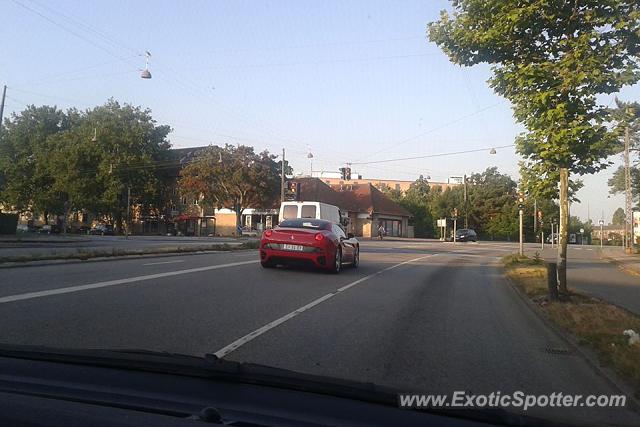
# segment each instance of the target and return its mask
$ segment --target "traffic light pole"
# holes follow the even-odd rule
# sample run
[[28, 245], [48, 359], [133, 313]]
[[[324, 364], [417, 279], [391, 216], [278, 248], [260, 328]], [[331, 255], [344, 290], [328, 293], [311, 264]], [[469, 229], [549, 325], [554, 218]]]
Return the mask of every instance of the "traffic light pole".
[[522, 256], [524, 255], [523, 244], [523, 210], [519, 208], [519, 255]]

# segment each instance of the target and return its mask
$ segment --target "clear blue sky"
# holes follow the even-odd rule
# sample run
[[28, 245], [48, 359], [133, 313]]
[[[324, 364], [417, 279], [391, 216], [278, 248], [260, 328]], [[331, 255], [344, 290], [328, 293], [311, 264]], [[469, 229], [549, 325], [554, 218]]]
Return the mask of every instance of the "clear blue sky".
[[[436, 46], [426, 41], [425, 24], [437, 18], [439, 10], [449, 6], [446, 1], [260, 1], [185, 1], [88, 1], [4, 0], [2, 9], [4, 25], [0, 27], [0, 83], [9, 85], [5, 115], [23, 108], [25, 104], [52, 104], [85, 108], [104, 103], [109, 97], [150, 108], [158, 122], [172, 125], [171, 143], [176, 147], [231, 143], [245, 144], [279, 153], [284, 146], [296, 172], [309, 172], [308, 149], [314, 154], [313, 170], [335, 170], [346, 162], [424, 155], [511, 144], [520, 127], [513, 120], [508, 102], [494, 95], [487, 85], [488, 67], [462, 68], [452, 65]], [[491, 156], [487, 152], [353, 167], [365, 177], [414, 179], [420, 174], [428, 175], [440, 182], [449, 176], [480, 171], [492, 165], [517, 179], [517, 157], [512, 147]], [[603, 208], [608, 221], [614, 209], [624, 204], [620, 196], [608, 198], [606, 182], [612, 171], [585, 178], [586, 186], [579, 195], [584, 203], [572, 206], [572, 213], [586, 218], [588, 204], [592, 218], [599, 219]], [[139, 79], [139, 69], [144, 68], [144, 51], [151, 52], [152, 80]], [[622, 99], [640, 100], [639, 86], [623, 91]]]

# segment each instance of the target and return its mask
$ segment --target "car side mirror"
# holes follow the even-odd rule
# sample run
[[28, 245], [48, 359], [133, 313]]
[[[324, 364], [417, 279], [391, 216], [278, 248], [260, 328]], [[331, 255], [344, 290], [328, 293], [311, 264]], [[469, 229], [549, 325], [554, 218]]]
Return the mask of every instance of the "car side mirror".
[[355, 237], [353, 233], [348, 233], [347, 236], [349, 239], [353, 238]]

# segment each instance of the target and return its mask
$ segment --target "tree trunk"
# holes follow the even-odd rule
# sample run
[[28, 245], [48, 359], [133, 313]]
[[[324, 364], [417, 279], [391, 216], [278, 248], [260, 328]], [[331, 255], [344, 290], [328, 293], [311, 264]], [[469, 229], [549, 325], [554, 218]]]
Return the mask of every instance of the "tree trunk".
[[569, 173], [568, 168], [560, 168], [560, 178], [559, 199], [560, 211], [558, 237], [557, 275], [558, 281], [558, 286], [560, 294], [568, 294], [567, 281], [566, 277], [567, 259], [568, 228], [569, 218], [569, 198], [568, 194], [569, 180]]

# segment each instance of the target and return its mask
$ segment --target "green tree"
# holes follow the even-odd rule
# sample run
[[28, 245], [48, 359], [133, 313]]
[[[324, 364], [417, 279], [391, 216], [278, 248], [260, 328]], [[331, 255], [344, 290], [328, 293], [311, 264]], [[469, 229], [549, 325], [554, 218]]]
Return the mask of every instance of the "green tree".
[[434, 221], [428, 206], [428, 196], [430, 192], [430, 187], [427, 179], [421, 175], [416, 181], [412, 183], [400, 202], [401, 205], [411, 213], [413, 217], [414, 233], [416, 237], [432, 237], [434, 230], [433, 225]]
[[[118, 230], [122, 230], [127, 208], [127, 193], [131, 195], [130, 206], [138, 206], [148, 211], [159, 211], [162, 207], [168, 161], [170, 145], [166, 137], [171, 130], [169, 126], [156, 124], [149, 110], [127, 104], [120, 105], [116, 100], [110, 100], [104, 105], [96, 107], [83, 113], [76, 126], [60, 136], [62, 143], [56, 168], [59, 172], [58, 179], [61, 189], [69, 194], [72, 205], [75, 209], [86, 208], [98, 214], [111, 217]], [[66, 159], [70, 165], [66, 168], [58, 164]]]
[[489, 218], [485, 228], [486, 233], [490, 235], [491, 238], [497, 237], [498, 239], [515, 240], [518, 236], [518, 229], [519, 223], [517, 207], [515, 203], [504, 204], [498, 212], [492, 212], [489, 216]]
[[612, 224], [615, 225], [624, 225], [626, 217], [625, 212], [623, 208], [619, 207], [614, 211], [612, 219]]
[[195, 160], [182, 169], [179, 185], [182, 192], [193, 197], [198, 197], [204, 205], [216, 208], [226, 207], [233, 210], [236, 214], [236, 226], [241, 225], [241, 216], [244, 209], [255, 207], [270, 207], [279, 200], [280, 178], [280, 162], [275, 162], [276, 156], [270, 154], [266, 151], [257, 154], [252, 147], [226, 145], [225, 147], [211, 146], [201, 152]]
[[533, 0], [526, 2], [507, 2], [500, 0], [455, 0], [453, 16], [443, 11], [438, 22], [429, 23], [429, 38], [440, 46], [454, 63], [467, 66], [482, 63], [490, 63], [493, 75], [489, 82], [495, 92], [511, 101], [515, 117], [527, 130], [517, 138], [517, 150], [525, 158], [526, 166], [536, 165], [550, 178], [557, 170], [560, 184], [559, 197], [561, 210], [558, 260], [559, 284], [562, 292], [566, 293], [566, 253], [568, 222], [569, 171], [578, 174], [593, 173], [609, 165], [604, 159], [610, 152], [615, 135], [606, 125], [608, 110], [597, 104], [596, 95], [617, 92], [622, 86], [634, 84], [640, 79], [638, 64], [640, 49], [640, 4], [635, 0], [584, 0], [553, 2], [546, 0]]
[[[640, 104], [636, 102], [630, 103], [620, 101], [616, 97], [616, 108], [610, 109], [612, 121], [618, 131], [619, 138], [619, 142], [616, 146], [616, 152], [620, 152], [624, 151], [624, 132], [627, 127], [629, 129], [630, 143], [630, 155], [640, 152]], [[632, 198], [636, 204], [640, 204], [640, 162], [636, 154], [635, 161], [631, 157], [630, 162], [631, 188]], [[626, 189], [625, 184], [625, 170], [624, 166], [620, 166], [614, 173], [608, 182], [611, 194], [624, 194]]]
[[[496, 234], [508, 237], [508, 233], [495, 233], [495, 229], [491, 234], [487, 228], [493, 217], [503, 215], [512, 209], [503, 210], [504, 206], [515, 206], [516, 182], [508, 175], [499, 173], [496, 167], [491, 167], [480, 173], [474, 173], [467, 178], [467, 183], [469, 219], [468, 218], [469, 227], [475, 229], [480, 235], [492, 234]], [[508, 222], [501, 221], [502, 225]], [[515, 217], [517, 220], [517, 211]]]
[[55, 213], [61, 213], [63, 209], [63, 196], [53, 187], [54, 179], [49, 163], [52, 154], [57, 147], [53, 137], [70, 128], [75, 114], [68, 115], [56, 107], [46, 106], [37, 107], [32, 105], [17, 114], [13, 114], [5, 123], [0, 140], [0, 170], [2, 174], [4, 183], [0, 192], [0, 201], [3, 205], [19, 211], [31, 211], [35, 213], [43, 213], [46, 221], [50, 212]]

